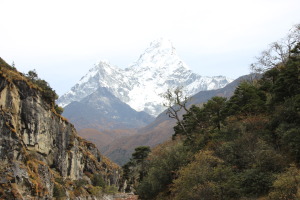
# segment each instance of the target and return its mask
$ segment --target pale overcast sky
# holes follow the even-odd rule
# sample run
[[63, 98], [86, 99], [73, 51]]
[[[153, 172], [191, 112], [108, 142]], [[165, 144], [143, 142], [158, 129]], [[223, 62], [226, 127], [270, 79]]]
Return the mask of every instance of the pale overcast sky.
[[254, 57], [267, 48], [269, 44], [284, 37], [293, 25], [300, 23], [300, 0], [180, 0], [125, 0], [53, 0], [49, 1], [43, 0], [0, 0], [0, 56], [10, 64], [14, 61], [15, 65], [19, 71], [24, 72], [35, 68], [41, 77], [49, 82], [60, 96], [67, 91], [99, 60], [107, 60], [112, 64], [124, 69], [138, 59], [141, 53], [149, 46], [150, 42], [158, 38], [163, 37], [171, 40], [180, 57], [196, 73], [209, 76], [224, 75], [233, 78], [249, 73], [249, 65], [255, 61]]

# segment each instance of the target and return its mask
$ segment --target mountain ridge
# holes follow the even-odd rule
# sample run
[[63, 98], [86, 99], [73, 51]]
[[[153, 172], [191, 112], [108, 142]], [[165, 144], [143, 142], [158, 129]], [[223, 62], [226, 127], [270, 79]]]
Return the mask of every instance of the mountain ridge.
[[59, 105], [64, 107], [73, 101], [79, 101], [85, 97], [96, 91], [98, 87], [107, 87], [110, 92], [122, 101], [130, 106], [137, 111], [144, 111], [153, 116], [157, 116], [159, 114], [165, 109], [162, 105], [163, 98], [160, 96], [170, 88], [174, 88], [180, 86], [184, 86], [188, 91], [187, 95], [190, 96], [200, 91], [222, 88], [232, 80], [223, 76], [208, 77], [199, 75], [192, 72], [189, 68], [179, 57], [176, 52], [176, 50], [170, 41], [163, 39], [158, 39], [150, 44], [150, 46], [140, 56], [138, 60], [126, 69], [121, 69], [105, 61], [101, 61], [97, 64], [84, 76], [80, 80], [72, 89], [60, 97], [57, 102]]
[[133, 109], [127, 104], [123, 102], [118, 98], [113, 95], [106, 87], [99, 87], [96, 91], [82, 99], [81, 101], [74, 101], [65, 107], [64, 110], [63, 116], [69, 119], [75, 126], [77, 130], [92, 128], [101, 131], [109, 129], [124, 129], [139, 128], [144, 126], [152, 122], [155, 119], [144, 111], [138, 112]]

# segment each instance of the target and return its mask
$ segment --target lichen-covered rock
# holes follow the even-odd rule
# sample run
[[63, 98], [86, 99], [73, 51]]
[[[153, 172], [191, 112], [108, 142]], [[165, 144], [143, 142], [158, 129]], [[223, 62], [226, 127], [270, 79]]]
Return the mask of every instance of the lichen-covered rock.
[[41, 90], [39, 89], [18, 72], [8, 69], [1, 65], [1, 57], [0, 60], [0, 163], [0, 199], [52, 199], [56, 197], [62, 197], [66, 199], [96, 199], [88, 189], [94, 187], [92, 179], [95, 174], [101, 175], [105, 184], [119, 186], [120, 168], [116, 165], [100, 154], [95, 145], [79, 137], [76, 132], [73, 125], [54, 111], [53, 105], [44, 99]]

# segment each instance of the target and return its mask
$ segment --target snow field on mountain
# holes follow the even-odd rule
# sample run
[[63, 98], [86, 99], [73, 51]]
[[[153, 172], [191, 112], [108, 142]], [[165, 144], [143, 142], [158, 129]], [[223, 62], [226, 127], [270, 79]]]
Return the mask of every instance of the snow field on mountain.
[[94, 92], [100, 87], [106, 87], [114, 95], [137, 111], [144, 111], [154, 116], [158, 115], [165, 109], [162, 105], [164, 100], [161, 95], [171, 88], [175, 88], [180, 86], [184, 87], [187, 92], [187, 95], [190, 96], [202, 90], [209, 90], [221, 88], [232, 81], [232, 80], [223, 76], [209, 77], [201, 76], [192, 72], [189, 68], [178, 56], [175, 49], [169, 40], [159, 39], [152, 42], [150, 45], [134, 64], [125, 69], [121, 69], [110, 64], [106, 61], [101, 61], [97, 64], [68, 92], [61, 97], [57, 103], [61, 106], [65, 106], [74, 101], [79, 101]]

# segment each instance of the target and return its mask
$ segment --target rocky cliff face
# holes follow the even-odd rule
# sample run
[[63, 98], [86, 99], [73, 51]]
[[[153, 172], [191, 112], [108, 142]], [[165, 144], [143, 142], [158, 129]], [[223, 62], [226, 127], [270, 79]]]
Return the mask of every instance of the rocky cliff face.
[[82, 198], [86, 199], [91, 198], [96, 195], [97, 184], [93, 184], [96, 176], [103, 180], [105, 185], [118, 185], [120, 169], [117, 165], [112, 163], [106, 158], [100, 154], [94, 144], [86, 141], [78, 136], [72, 124], [56, 113], [52, 104], [48, 102], [43, 98], [42, 91], [39, 89], [18, 72], [7, 68], [7, 64], [0, 59], [0, 163], [0, 199], [51, 199], [55, 197], [63, 197], [71, 199]]

